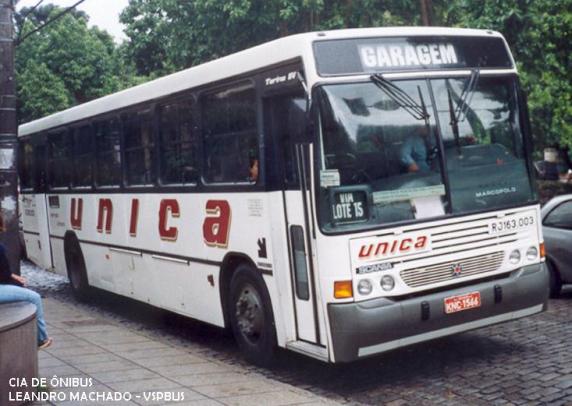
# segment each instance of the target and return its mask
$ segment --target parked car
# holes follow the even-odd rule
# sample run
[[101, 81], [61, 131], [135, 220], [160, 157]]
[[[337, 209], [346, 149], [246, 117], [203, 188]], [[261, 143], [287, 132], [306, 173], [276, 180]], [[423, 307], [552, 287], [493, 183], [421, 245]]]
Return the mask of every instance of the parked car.
[[563, 284], [572, 283], [572, 194], [568, 194], [555, 197], [542, 207], [541, 214], [546, 252], [546, 262], [550, 275], [550, 291], [551, 297], [556, 297], [560, 292]]

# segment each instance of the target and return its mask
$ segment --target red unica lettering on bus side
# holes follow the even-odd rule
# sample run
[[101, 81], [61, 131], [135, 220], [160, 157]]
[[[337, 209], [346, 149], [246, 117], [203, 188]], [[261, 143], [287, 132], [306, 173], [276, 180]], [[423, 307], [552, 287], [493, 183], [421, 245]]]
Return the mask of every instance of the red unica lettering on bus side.
[[131, 204], [130, 225], [129, 232], [131, 237], [136, 237], [137, 231], [138, 218], [139, 208], [139, 199], [132, 199]]
[[175, 241], [177, 240], [178, 233], [178, 229], [175, 227], [168, 227], [167, 222], [167, 216], [170, 211], [171, 217], [178, 218], [180, 215], [180, 211], [178, 201], [174, 199], [164, 199], [160, 201], [159, 218], [159, 235], [162, 240]]
[[209, 200], [206, 204], [206, 210], [207, 216], [204, 221], [203, 226], [203, 235], [205, 243], [210, 246], [215, 246], [224, 248], [228, 245], [231, 217], [231, 209], [227, 201], [223, 200]]
[[71, 198], [71, 202], [70, 221], [72, 229], [81, 230], [82, 222], [83, 202], [83, 198]]
[[106, 198], [104, 199], [99, 199], [98, 213], [97, 230], [98, 232], [102, 233], [104, 229], [104, 223], [105, 225], [105, 232], [110, 234], [112, 229], [113, 205], [111, 199]]

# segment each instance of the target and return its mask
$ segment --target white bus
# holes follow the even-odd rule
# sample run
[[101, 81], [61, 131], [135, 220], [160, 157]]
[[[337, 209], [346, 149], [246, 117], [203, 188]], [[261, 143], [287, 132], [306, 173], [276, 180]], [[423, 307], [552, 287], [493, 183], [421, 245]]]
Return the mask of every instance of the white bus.
[[248, 360], [267, 364], [278, 346], [329, 362], [347, 362], [420, 342], [541, 312], [547, 304], [548, 282], [531, 161], [531, 139], [525, 103], [514, 62], [503, 36], [493, 31], [439, 28], [372, 28], [308, 33], [282, 38], [22, 125], [19, 130], [23, 225], [28, 258], [69, 278], [75, 294], [84, 298], [94, 286], [231, 330]]

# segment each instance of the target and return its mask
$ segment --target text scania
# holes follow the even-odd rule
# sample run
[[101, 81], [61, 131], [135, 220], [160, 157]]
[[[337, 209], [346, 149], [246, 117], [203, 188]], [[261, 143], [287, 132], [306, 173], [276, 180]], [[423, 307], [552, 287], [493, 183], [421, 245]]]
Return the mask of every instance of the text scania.
[[448, 43], [440, 44], [402, 45], [366, 45], [360, 46], [359, 51], [362, 64], [366, 69], [389, 67], [422, 66], [435, 65], [449, 65], [458, 63], [457, 55], [454, 46]]
[[418, 236], [416, 237], [407, 237], [367, 244], [361, 246], [358, 257], [362, 260], [383, 258], [384, 257], [392, 257], [394, 256], [410, 254], [428, 249], [429, 245], [429, 240], [427, 236]]

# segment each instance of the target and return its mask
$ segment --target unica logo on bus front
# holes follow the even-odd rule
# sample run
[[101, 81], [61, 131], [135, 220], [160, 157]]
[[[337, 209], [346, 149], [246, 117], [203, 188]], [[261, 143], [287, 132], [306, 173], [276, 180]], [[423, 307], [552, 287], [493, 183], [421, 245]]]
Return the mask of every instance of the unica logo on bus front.
[[379, 237], [371, 237], [362, 239], [352, 240], [351, 245], [353, 260], [362, 261], [383, 260], [420, 253], [431, 249], [431, 243], [429, 235], [425, 234], [416, 233], [414, 234], [408, 234]]

